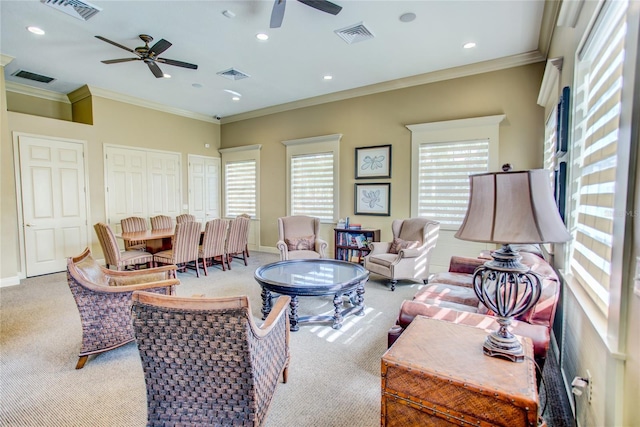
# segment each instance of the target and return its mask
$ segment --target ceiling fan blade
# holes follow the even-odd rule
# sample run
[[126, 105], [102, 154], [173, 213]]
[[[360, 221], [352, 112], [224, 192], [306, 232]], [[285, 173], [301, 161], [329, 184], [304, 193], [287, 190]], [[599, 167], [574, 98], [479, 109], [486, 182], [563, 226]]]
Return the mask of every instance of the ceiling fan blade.
[[275, 0], [275, 2], [272, 11], [270, 24], [270, 28], [280, 28], [283, 20], [286, 5], [285, 0]]
[[111, 64], [125, 62], [141, 60], [141, 58], [137, 57], [135, 58], [127, 58], [108, 60], [104, 60], [100, 62], [107, 64]]
[[113, 45], [122, 49], [126, 50], [135, 54], [138, 55], [134, 50], [130, 48], [113, 41], [112, 41], [101, 36], [96, 35], [95, 37], [103, 41]]
[[148, 66], [149, 68], [156, 78], [160, 78], [164, 77], [164, 73], [162, 71], [154, 61], [149, 60], [145, 60], [145, 62]]
[[198, 69], [198, 65], [184, 62], [170, 59], [162, 58], [157, 58], [156, 61], [162, 63], [175, 66], [192, 69]]
[[172, 43], [164, 39], [161, 39], [150, 48], [149, 53], [150, 56], [158, 56], [170, 47], [172, 46]]
[[306, 5], [316, 9], [333, 15], [337, 15], [342, 9], [342, 7], [331, 2], [326, 0], [297, 0]]

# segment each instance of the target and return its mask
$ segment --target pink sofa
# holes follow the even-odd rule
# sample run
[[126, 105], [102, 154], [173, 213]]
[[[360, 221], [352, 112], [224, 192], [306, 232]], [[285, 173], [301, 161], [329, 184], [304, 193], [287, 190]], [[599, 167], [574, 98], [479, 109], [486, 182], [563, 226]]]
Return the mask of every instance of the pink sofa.
[[[478, 299], [473, 289], [472, 278], [475, 268], [485, 262], [487, 258], [467, 258], [455, 256], [451, 258], [449, 271], [434, 274], [429, 280], [429, 284], [420, 289], [411, 300], [406, 300], [402, 303], [396, 325], [389, 330], [388, 337], [389, 347], [417, 315], [433, 318], [493, 330], [497, 329], [498, 325], [493, 314]], [[542, 276], [542, 295], [535, 306], [512, 322], [512, 332], [517, 335], [527, 336], [532, 339], [534, 346], [534, 356], [541, 368], [544, 363], [549, 346], [551, 329], [559, 296], [559, 281], [555, 270], [539, 255], [521, 250], [522, 262]]]

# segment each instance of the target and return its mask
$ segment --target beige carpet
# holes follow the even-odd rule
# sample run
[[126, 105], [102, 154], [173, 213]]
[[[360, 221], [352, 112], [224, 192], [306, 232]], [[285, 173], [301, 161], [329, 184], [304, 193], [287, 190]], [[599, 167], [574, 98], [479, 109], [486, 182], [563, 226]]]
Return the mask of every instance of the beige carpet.
[[[90, 358], [82, 370], [75, 370], [81, 337], [81, 328], [76, 307], [63, 272], [26, 280], [20, 285], [0, 289], [0, 426], [144, 426], [146, 421], [146, 401], [144, 379], [135, 343], [131, 343], [118, 349]], [[375, 276], [367, 283], [365, 296], [366, 316], [348, 316], [338, 332], [326, 324], [301, 326], [300, 331], [291, 334], [291, 361], [288, 384], [278, 384], [266, 422], [267, 427], [330, 426], [376, 426], [380, 424], [380, 358], [386, 349], [386, 332], [395, 320], [401, 300], [410, 298], [418, 290], [419, 284], [404, 281], [392, 293], [382, 279]], [[182, 283], [177, 290], [178, 295], [204, 294], [208, 296], [219, 296], [245, 294], [250, 298], [254, 315], [260, 324], [260, 289], [252, 275], [258, 266], [279, 259], [275, 254], [252, 252], [248, 268], [238, 261], [233, 262], [233, 270], [224, 272], [216, 269], [198, 279], [193, 271], [179, 274]], [[302, 297], [299, 308], [300, 315], [333, 312], [332, 297]]]

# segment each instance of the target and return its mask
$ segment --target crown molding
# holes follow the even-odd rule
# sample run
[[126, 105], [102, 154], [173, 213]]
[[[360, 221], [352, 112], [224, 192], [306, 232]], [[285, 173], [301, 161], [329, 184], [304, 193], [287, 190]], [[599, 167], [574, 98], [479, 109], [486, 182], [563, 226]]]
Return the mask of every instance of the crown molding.
[[575, 28], [578, 19], [583, 6], [584, 0], [563, 0], [560, 8], [557, 20], [557, 26], [568, 27]]
[[71, 103], [66, 95], [56, 92], [48, 90], [25, 85], [11, 81], [6, 81], [5, 84], [7, 92], [12, 92], [30, 96], [48, 100], [58, 102], [69, 104]]
[[212, 123], [220, 123], [220, 121], [210, 116], [185, 110], [146, 100], [93, 86], [87, 86], [91, 94], [95, 96], [142, 107], [156, 110], [180, 116]]
[[475, 75], [544, 61], [546, 59], [538, 50], [530, 52], [448, 69], [390, 81], [358, 88], [305, 99], [230, 116], [223, 119], [222, 124], [234, 122], [276, 113], [338, 101], [379, 93], [442, 81]]
[[557, 97], [559, 89], [558, 84], [560, 80], [560, 73], [562, 69], [563, 61], [563, 57], [559, 57], [557, 58], [549, 59], [546, 64], [537, 102], [538, 105], [545, 107], [552, 96], [554, 89]]
[[1, 54], [0, 55], [0, 66], [4, 67], [10, 63], [15, 58], [7, 55]]

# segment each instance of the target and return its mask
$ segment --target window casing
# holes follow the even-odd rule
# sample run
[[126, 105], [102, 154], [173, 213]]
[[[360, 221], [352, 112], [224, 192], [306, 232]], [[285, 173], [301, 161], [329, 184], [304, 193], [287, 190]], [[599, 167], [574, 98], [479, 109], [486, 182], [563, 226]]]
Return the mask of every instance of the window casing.
[[336, 222], [338, 216], [339, 184], [339, 143], [341, 134], [324, 136], [285, 141], [282, 142], [286, 146], [287, 158], [287, 215], [306, 215], [320, 218], [321, 222], [326, 223]]
[[627, 1], [612, 1], [604, 4], [576, 57], [575, 82], [571, 154], [571, 169], [570, 228], [573, 238], [569, 246], [569, 270], [573, 280], [581, 286], [605, 317], [609, 313], [612, 267], [612, 256], [614, 245], [623, 244], [623, 239], [614, 239], [614, 219], [624, 221], [624, 216], [617, 215], [615, 191], [620, 182], [618, 167], [620, 156], [619, 143], [625, 49], [626, 19]]

